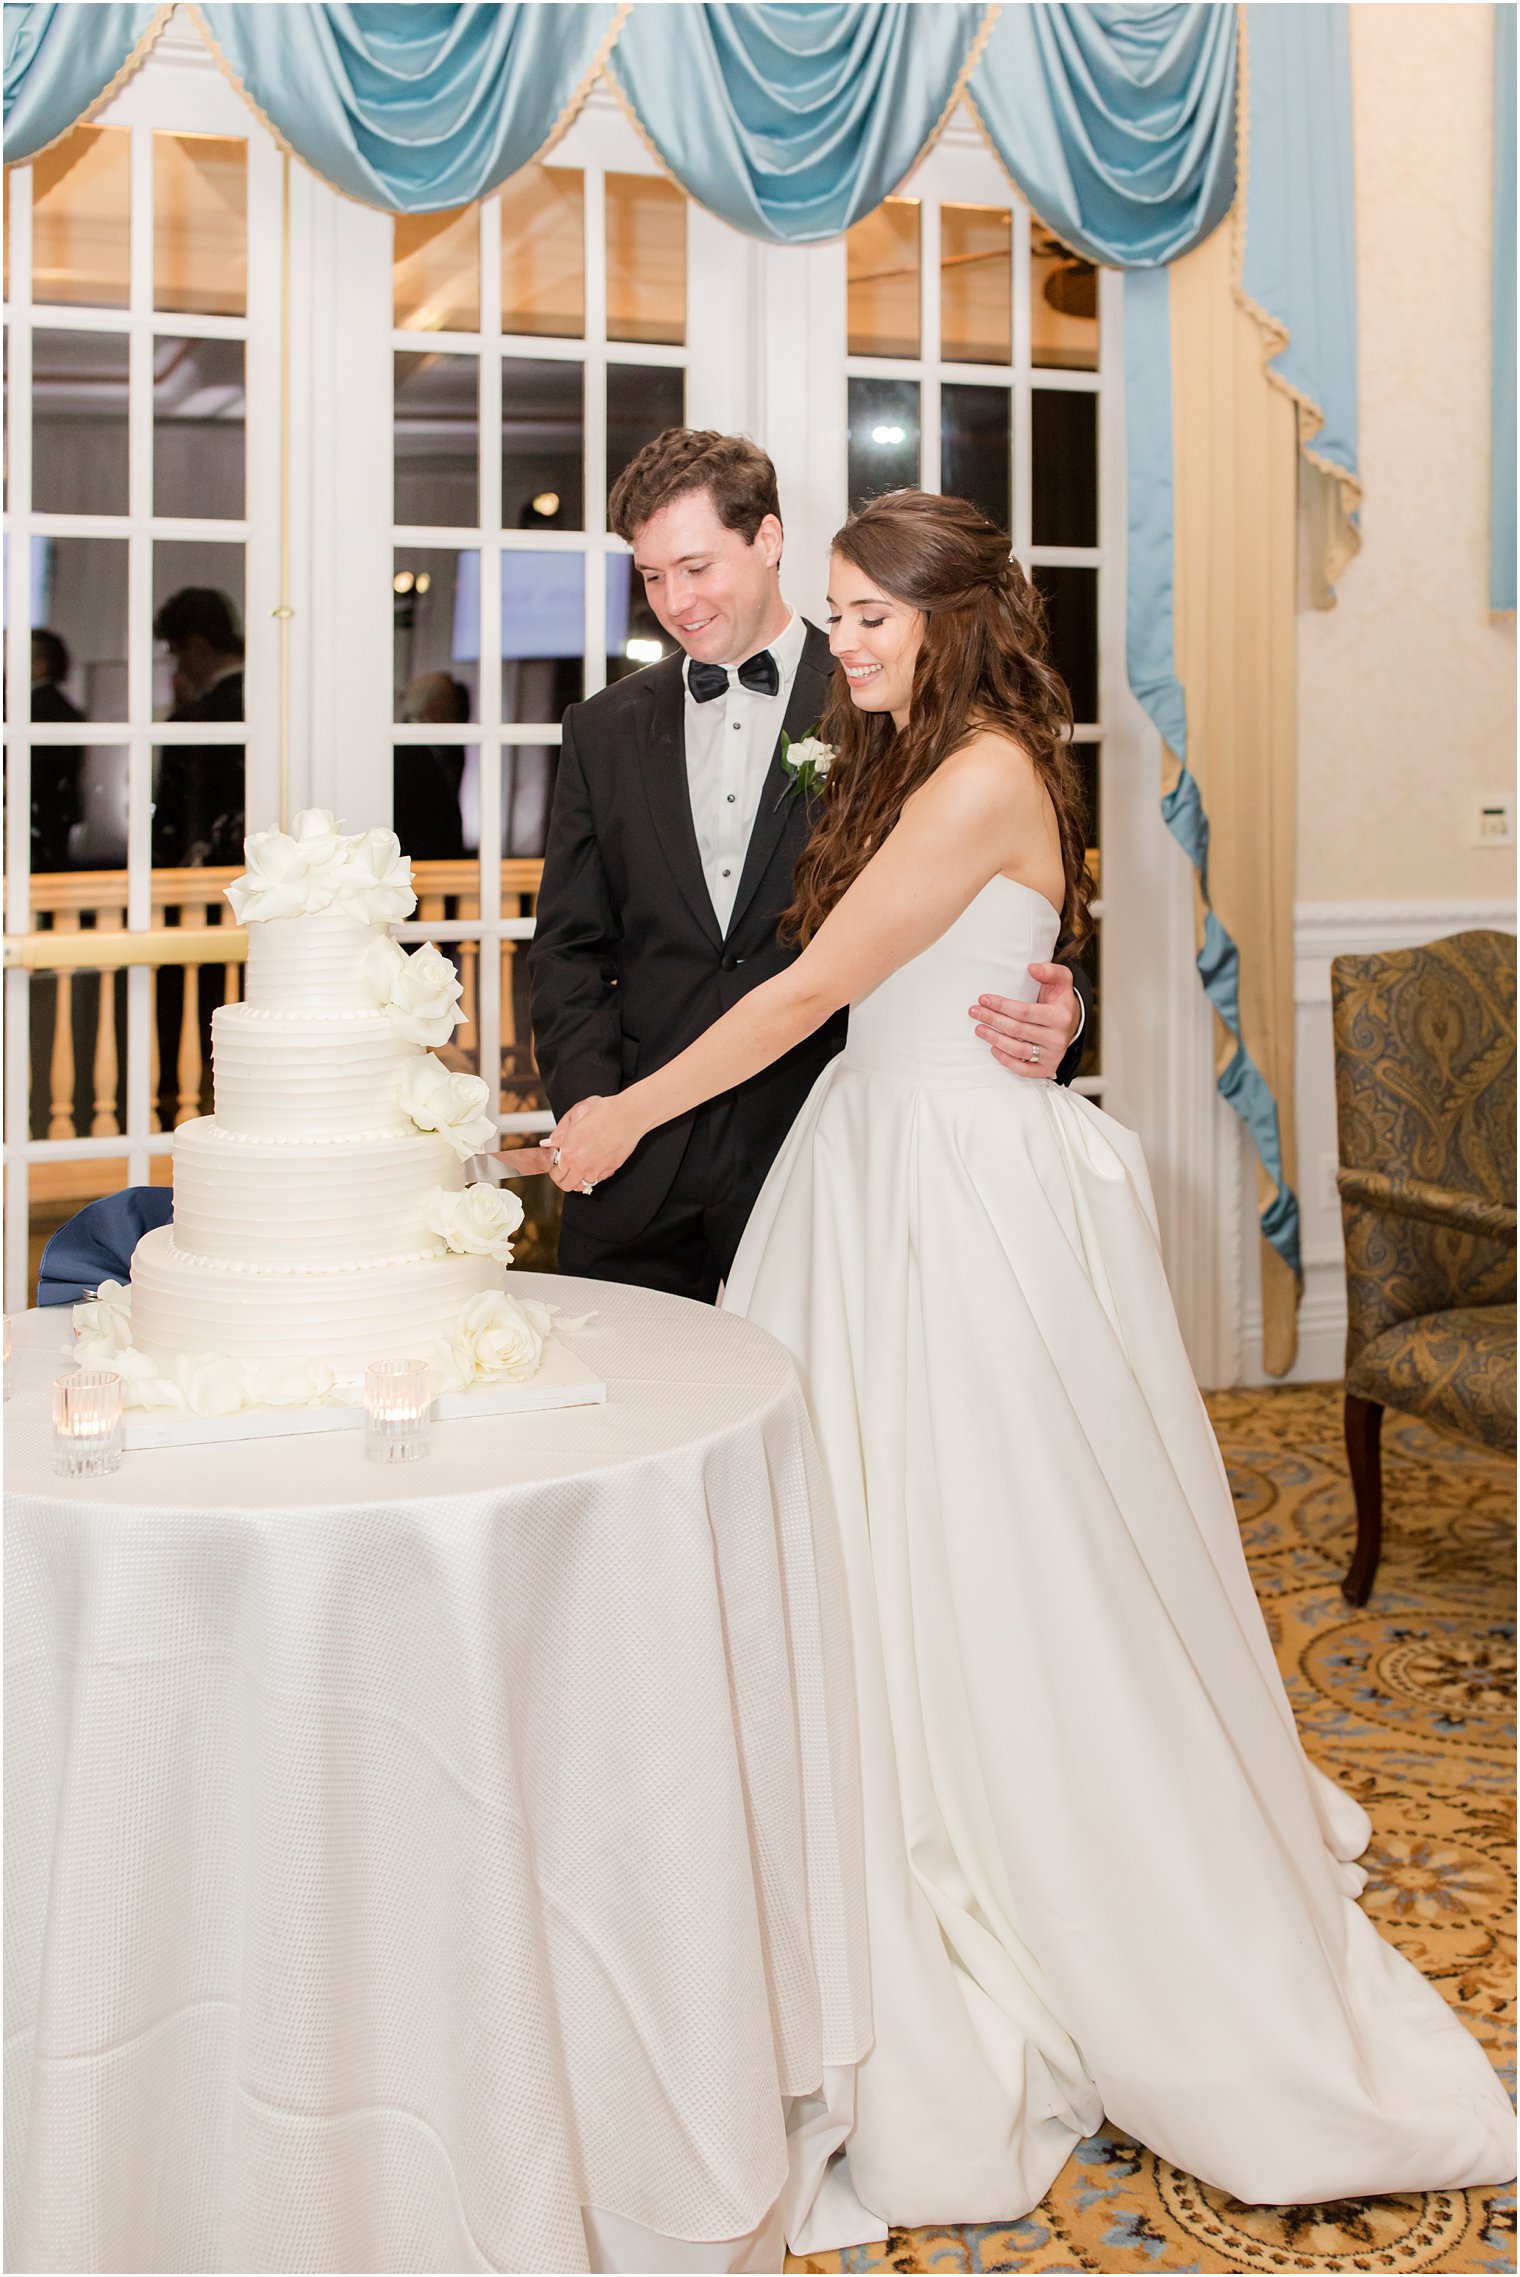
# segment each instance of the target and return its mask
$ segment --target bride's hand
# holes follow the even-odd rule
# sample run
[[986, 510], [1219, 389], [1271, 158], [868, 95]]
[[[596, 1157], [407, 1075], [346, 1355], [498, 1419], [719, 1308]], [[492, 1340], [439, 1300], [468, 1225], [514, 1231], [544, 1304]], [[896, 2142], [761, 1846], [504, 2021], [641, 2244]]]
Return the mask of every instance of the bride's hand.
[[646, 1132], [626, 1094], [582, 1100], [559, 1122], [549, 1139], [550, 1175], [565, 1192], [584, 1192], [613, 1174], [629, 1156]]

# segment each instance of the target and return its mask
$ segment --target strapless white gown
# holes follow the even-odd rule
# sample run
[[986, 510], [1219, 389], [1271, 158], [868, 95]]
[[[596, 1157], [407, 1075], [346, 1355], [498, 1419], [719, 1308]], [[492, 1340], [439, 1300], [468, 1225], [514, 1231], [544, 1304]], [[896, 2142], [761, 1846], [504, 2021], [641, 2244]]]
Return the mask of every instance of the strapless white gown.
[[1030, 2209], [1101, 2115], [1178, 2166], [1248, 2202], [1285, 2203], [1500, 2182], [1515, 2173], [1511, 2107], [1476, 2040], [1357, 1907], [1366, 1814], [1307, 1764], [1249, 1578], [1224, 1470], [1174, 1319], [1139, 1142], [1071, 1091], [1007, 1076], [974, 1037], [965, 1009], [983, 989], [1029, 997], [1028, 962], [1051, 955], [1058, 920], [1032, 889], [995, 878], [942, 938], [851, 1011], [847, 1049], [820, 1076], [765, 1182], [724, 1300], [775, 1334], [799, 1361], [841, 1532], [849, 1592], [863, 1782], [875, 2045], [859, 2070], [849, 2178], [866, 2208], [898, 2225], [1009, 2219]]

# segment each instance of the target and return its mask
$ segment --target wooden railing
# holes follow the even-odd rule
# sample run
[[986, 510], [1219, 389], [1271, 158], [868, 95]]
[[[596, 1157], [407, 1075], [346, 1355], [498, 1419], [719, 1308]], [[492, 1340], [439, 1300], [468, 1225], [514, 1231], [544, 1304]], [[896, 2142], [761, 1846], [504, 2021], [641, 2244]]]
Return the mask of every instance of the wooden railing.
[[[5, 962], [52, 984], [34, 992], [31, 1136], [52, 1139], [122, 1136], [125, 1118], [125, 992], [115, 976], [135, 966], [148, 968], [151, 1127], [164, 1130], [210, 1109], [209, 1028], [215, 1005], [239, 1000], [248, 936], [233, 922], [223, 895], [235, 869], [183, 868], [152, 871], [149, 930], [127, 932], [128, 880], [126, 871], [45, 872], [31, 879], [32, 931], [5, 935]], [[535, 1104], [520, 941], [499, 944], [503, 1109]], [[480, 907], [478, 866], [465, 860], [413, 864], [418, 905], [411, 922], [424, 927], [477, 921]], [[459, 967], [465, 1020], [441, 1056], [460, 1068], [478, 1064], [479, 944], [475, 939], [442, 943]], [[503, 916], [532, 917], [542, 868], [538, 860], [501, 862]], [[53, 1173], [44, 1183], [70, 1189], [98, 1166], [82, 1163], [35, 1166]]]

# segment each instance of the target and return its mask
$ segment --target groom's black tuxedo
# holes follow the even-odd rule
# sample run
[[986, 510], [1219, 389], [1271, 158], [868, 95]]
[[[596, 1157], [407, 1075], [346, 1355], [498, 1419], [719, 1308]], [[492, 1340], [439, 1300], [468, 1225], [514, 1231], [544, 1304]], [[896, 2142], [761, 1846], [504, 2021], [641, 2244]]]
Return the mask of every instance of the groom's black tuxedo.
[[[785, 967], [796, 952], [777, 943], [776, 923], [792, 897], [794, 870], [818, 812], [783, 767], [779, 736], [762, 790], [728, 930], [720, 929], [702, 869], [688, 791], [682, 654], [678, 653], [567, 710], [529, 970], [536, 1059], [553, 1109], [560, 1115], [586, 1096], [609, 1094], [671, 1060], [750, 989]], [[769, 1166], [817, 1075], [845, 1040], [844, 1013], [735, 1091], [650, 1134], [593, 1197], [565, 1197], [560, 1257], [562, 1270], [662, 1287], [710, 1300], [727, 1269]], [[833, 667], [826, 636], [809, 624], [784, 721], [785, 734], [800, 739], [821, 717]], [[1072, 1052], [1060, 1072], [1068, 1081], [1079, 1053]]]

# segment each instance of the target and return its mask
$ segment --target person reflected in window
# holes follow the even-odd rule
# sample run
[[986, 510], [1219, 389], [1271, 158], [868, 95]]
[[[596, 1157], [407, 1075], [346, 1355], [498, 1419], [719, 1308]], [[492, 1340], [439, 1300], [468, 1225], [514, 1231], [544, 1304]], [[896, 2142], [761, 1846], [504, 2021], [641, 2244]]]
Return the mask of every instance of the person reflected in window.
[[[393, 782], [393, 826], [402, 847], [414, 860], [460, 860], [465, 858], [461, 798], [465, 753], [462, 744], [407, 745], [396, 747]], [[433, 671], [414, 678], [401, 695], [400, 714], [406, 722], [461, 725], [470, 719], [470, 692], [464, 684], [445, 671]]]
[[[244, 754], [241, 745], [179, 744], [164, 747], [158, 763], [153, 822], [154, 866], [232, 865], [241, 860], [244, 831]], [[154, 622], [154, 637], [167, 645], [174, 659], [174, 703], [170, 723], [242, 721], [245, 717], [244, 642], [234, 605], [226, 594], [213, 588], [187, 587], [172, 595], [159, 610]]]
[[[82, 752], [78, 746], [33, 745], [31, 767], [31, 866], [33, 873], [62, 870], [69, 866], [71, 833], [82, 818], [80, 791]], [[38, 627], [31, 635], [31, 719], [37, 723], [61, 724], [82, 721], [84, 714], [62, 687], [72, 667], [69, 652], [62, 638], [54, 631]]]

